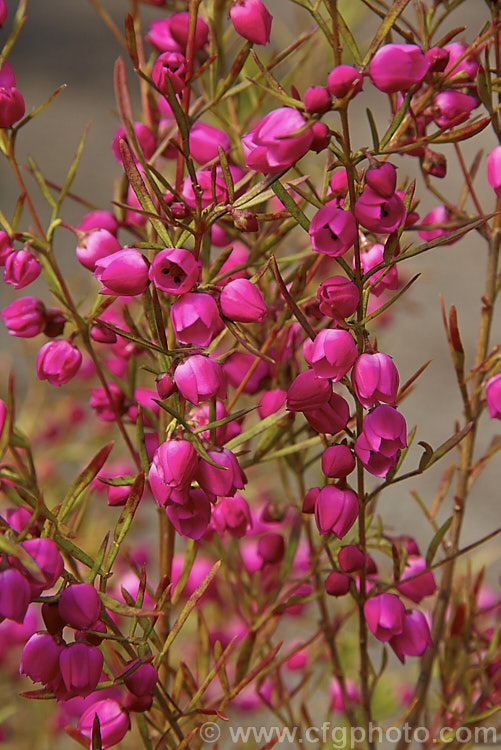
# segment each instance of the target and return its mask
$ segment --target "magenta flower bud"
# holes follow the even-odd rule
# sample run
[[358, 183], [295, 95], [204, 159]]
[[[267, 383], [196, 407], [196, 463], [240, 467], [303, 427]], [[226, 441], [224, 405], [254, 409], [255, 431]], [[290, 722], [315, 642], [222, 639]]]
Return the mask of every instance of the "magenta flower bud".
[[485, 396], [490, 418], [501, 419], [501, 372], [488, 380], [485, 387]]
[[[60, 635], [66, 624], [60, 616], [57, 602], [51, 603], [46, 602], [42, 604], [41, 613], [43, 621], [48, 632], [52, 635]], [[56, 663], [59, 661], [57, 656]]]
[[327, 88], [319, 86], [307, 88], [304, 97], [304, 103], [306, 111], [313, 114], [315, 113], [322, 114], [328, 111], [331, 106], [331, 97]]
[[373, 57], [369, 65], [369, 75], [376, 88], [386, 93], [395, 93], [401, 91], [407, 91], [413, 86], [420, 83], [428, 71], [430, 64], [418, 46], [409, 44], [389, 44], [381, 47]]
[[14, 568], [8, 568], [0, 571], [0, 617], [9, 619], [19, 623], [23, 622], [31, 598], [30, 587], [26, 579], [18, 569]]
[[166, 506], [166, 512], [169, 519], [175, 529], [180, 535], [188, 537], [195, 540], [199, 540], [206, 532], [210, 522], [211, 516], [211, 503], [206, 493], [201, 488], [196, 488], [189, 491], [187, 500], [182, 504], [174, 504]]
[[377, 352], [373, 353], [364, 353], [357, 358], [352, 373], [352, 382], [357, 398], [365, 408], [369, 408], [381, 401], [385, 403], [394, 403], [397, 396], [399, 381], [398, 371], [391, 358], [384, 353]]
[[321, 535], [332, 533], [340, 540], [346, 535], [357, 519], [359, 511], [359, 504], [356, 494], [350, 490], [343, 490], [333, 485], [328, 485], [321, 490], [318, 496], [315, 506], [315, 519], [318, 530]]
[[24, 646], [19, 669], [19, 673], [27, 675], [33, 682], [38, 683], [49, 684], [57, 678], [59, 674], [59, 656], [64, 647], [62, 644], [58, 644], [50, 634], [46, 632], [38, 632], [31, 636]]
[[92, 584], [80, 583], [69, 585], [61, 594], [58, 600], [58, 608], [60, 617], [71, 627], [79, 630], [88, 629], [98, 620], [101, 609], [101, 601], [97, 592]]
[[442, 154], [425, 147], [424, 150], [424, 155], [421, 162], [421, 167], [425, 173], [440, 178], [445, 178], [447, 171], [447, 162], [446, 157]]
[[45, 307], [42, 301], [33, 297], [23, 297], [14, 301], [1, 311], [1, 315], [10, 335], [19, 337], [28, 338], [36, 336], [43, 330], [45, 323]]
[[[398, 274], [397, 267], [394, 263], [392, 266], [384, 268], [372, 274], [369, 278], [369, 283], [371, 286], [371, 293], [377, 297], [384, 292], [385, 289], [393, 290], [398, 288]], [[364, 274], [368, 273], [376, 266], [384, 262], [384, 245], [377, 243], [370, 247], [367, 251], [363, 252], [360, 257], [361, 265]]]
[[[134, 129], [139, 145], [144, 156], [145, 160], [149, 160], [156, 148], [156, 142], [154, 134], [148, 126], [140, 122], [134, 122]], [[120, 139], [128, 140], [125, 130], [123, 126], [120, 126], [115, 133], [112, 143], [112, 151], [117, 161], [121, 164], [122, 162], [122, 158], [120, 148]]]
[[246, 166], [251, 169], [267, 174], [279, 172], [287, 169], [298, 160], [309, 150], [313, 137], [311, 130], [307, 125], [303, 117], [297, 110], [287, 107], [283, 107], [272, 111], [261, 120], [256, 127], [242, 138], [242, 143]]
[[37, 538], [33, 539], [25, 540], [21, 545], [26, 552], [30, 555], [38, 566], [44, 579], [43, 583], [33, 578], [27, 570], [25, 574], [31, 586], [32, 596], [37, 596], [45, 589], [51, 588], [56, 582], [62, 573], [64, 566], [63, 559], [56, 544], [53, 540], [46, 538]]
[[109, 211], [101, 210], [95, 210], [85, 214], [77, 228], [82, 231], [89, 231], [93, 229], [104, 229], [114, 235], [118, 232], [118, 223], [114, 216]]
[[47, 380], [54, 385], [61, 385], [70, 381], [76, 374], [81, 366], [82, 356], [80, 352], [70, 341], [64, 340], [56, 340], [48, 342], [42, 346], [38, 354], [37, 361], [37, 377], [41, 380]]
[[280, 562], [283, 558], [285, 550], [285, 543], [284, 538], [281, 534], [275, 533], [266, 533], [258, 540], [257, 553], [262, 559], [264, 564], [275, 564]]
[[265, 392], [261, 398], [258, 405], [257, 410], [258, 415], [261, 420], [274, 413], [280, 410], [286, 401], [287, 393], [285, 390], [279, 388]]
[[497, 197], [501, 197], [501, 145], [498, 145], [491, 150], [487, 159], [487, 178], [490, 185], [495, 192]]
[[213, 466], [203, 459], [200, 459], [198, 470], [196, 478], [200, 485], [206, 492], [219, 497], [226, 497], [233, 496], [237, 490], [244, 489], [244, 485], [248, 480], [240, 467], [237, 459], [233, 453], [228, 449], [224, 448], [220, 451], [211, 450], [207, 452], [209, 456], [219, 467]]
[[[152, 663], [143, 663], [127, 676], [125, 677], [124, 682], [128, 690], [137, 696], [141, 697], [151, 694], [158, 680], [158, 673]], [[126, 665], [127, 671], [137, 664], [140, 664], [139, 660], [135, 660]]]
[[455, 64], [459, 57], [463, 55], [466, 50], [466, 46], [460, 42], [455, 42], [445, 45], [443, 49], [449, 56], [447, 65], [445, 69], [446, 74], [449, 70], [448, 77], [454, 77], [459, 73], [463, 73], [463, 77], [472, 81], [476, 80], [479, 64], [474, 53], [468, 55], [456, 65]]
[[11, 88], [16, 86], [16, 78], [13, 70], [10, 64], [5, 60], [0, 68], [0, 87]]
[[80, 263], [90, 271], [94, 271], [97, 261], [121, 250], [121, 245], [112, 233], [106, 229], [99, 229], [92, 232], [88, 235], [83, 243], [76, 248], [76, 254]]
[[[31, 515], [24, 507], [20, 507], [16, 508], [7, 508], [4, 514], [8, 523], [15, 531], [19, 532], [23, 531], [30, 522], [30, 533], [34, 535], [38, 535], [40, 531], [36, 523], [31, 523]], [[4, 427], [7, 409], [3, 401], [0, 400], [0, 433], [2, 432]]]
[[127, 713], [115, 699], [107, 698], [93, 703], [82, 714], [78, 722], [78, 730], [81, 734], [90, 739], [92, 736], [95, 717], [97, 716], [99, 720], [100, 732], [103, 750], [119, 743], [130, 729], [130, 720]]
[[[215, 198], [216, 204], [223, 204], [228, 202], [228, 195], [226, 183], [221, 168], [216, 166], [215, 179], [213, 179], [212, 169], [207, 169], [201, 170], [196, 172], [197, 183], [201, 190], [200, 197], [200, 205], [204, 209], [211, 205]], [[196, 198], [191, 177], [187, 176], [183, 182], [182, 195], [185, 202], [188, 207], [195, 210], [197, 205], [197, 198]], [[242, 175], [240, 168], [230, 165], [229, 169], [234, 182], [238, 182]], [[212, 189], [214, 186], [214, 195]]]
[[0, 266], [4, 266], [7, 258], [14, 250], [12, 244], [12, 240], [6, 232], [0, 231]]
[[[241, 384], [242, 379], [246, 374], [255, 360], [254, 355], [246, 352], [235, 352], [224, 361], [224, 368], [230, 385], [236, 388]], [[243, 389], [243, 393], [253, 394], [264, 387], [263, 381], [270, 375], [270, 365], [261, 359]]]
[[156, 381], [156, 385], [157, 391], [159, 398], [164, 399], [168, 398], [175, 393], [177, 389], [173, 378], [170, 373], [166, 372], [167, 373], [161, 373], [157, 376]]
[[324, 450], [321, 461], [323, 473], [328, 477], [333, 478], [342, 478], [347, 476], [352, 472], [355, 467], [355, 459], [352, 452], [348, 446], [343, 444], [339, 444], [328, 447]]
[[38, 278], [41, 272], [41, 266], [37, 259], [27, 248], [17, 251], [13, 250], [5, 259], [4, 276], [4, 281], [18, 289], [24, 288]]
[[128, 693], [125, 698], [123, 702], [124, 708], [127, 712], [137, 712], [139, 713], [148, 711], [151, 709], [153, 702], [153, 697], [150, 695], [141, 697], [135, 696], [131, 693]]
[[339, 321], [344, 320], [356, 312], [360, 298], [360, 293], [358, 288], [355, 283], [343, 276], [334, 276], [327, 279], [321, 283], [317, 291], [317, 298], [319, 302], [319, 309], [325, 315]]
[[6, 4], [6, 0], [0, 0], [0, 28], [4, 24], [7, 18], [8, 14], [8, 10]]
[[161, 505], [165, 504], [174, 490], [178, 490], [189, 487], [195, 473], [198, 462], [197, 453], [190, 442], [183, 440], [168, 440], [160, 445], [154, 455], [149, 474], [149, 483], [155, 500]]
[[[184, 54], [187, 50], [189, 35], [189, 12], [181, 12], [173, 14], [166, 18], [155, 20], [151, 22], [149, 31], [146, 37], [147, 41], [159, 51], [176, 51]], [[194, 39], [194, 52], [201, 50], [208, 41], [209, 28], [206, 22], [199, 16], [197, 16]]]
[[303, 500], [302, 511], [303, 513], [312, 514], [314, 513], [316, 501], [320, 492], [320, 487], [314, 487], [307, 491]]
[[337, 198], [344, 198], [348, 191], [348, 176], [345, 168], [335, 171], [330, 181], [330, 185], [333, 195]]
[[[436, 584], [432, 570], [426, 570], [427, 566], [425, 559], [418, 555], [411, 555], [406, 559], [406, 564], [401, 576], [400, 581], [396, 587], [400, 594], [404, 595], [412, 601], [418, 603], [427, 596], [431, 596], [436, 590]], [[412, 578], [412, 580], [405, 582], [407, 578]], [[416, 575], [422, 571], [425, 571], [420, 575]]]
[[[340, 684], [336, 678], [332, 678], [330, 682], [329, 689], [332, 699], [332, 710], [335, 711], [344, 712], [346, 708]], [[358, 685], [352, 679], [345, 679], [345, 686], [347, 697], [351, 704], [360, 704], [362, 700]]]
[[286, 406], [289, 411], [303, 411], [325, 406], [328, 402], [332, 394], [332, 388], [329, 382], [316, 376], [313, 370], [307, 370], [296, 377], [290, 386], [287, 392]]
[[208, 401], [213, 397], [225, 398], [227, 393], [226, 376], [223, 367], [213, 359], [202, 355], [195, 355], [186, 359], [178, 365], [174, 373], [174, 380], [179, 391], [182, 396], [196, 405], [204, 401]]
[[370, 166], [365, 173], [365, 181], [368, 186], [382, 197], [388, 199], [392, 197], [395, 192], [396, 186], [396, 169], [390, 162], [378, 162], [376, 166]]
[[362, 570], [364, 566], [365, 556], [362, 550], [355, 545], [347, 545], [340, 548], [338, 555], [338, 561], [341, 568], [345, 573], [350, 573]]
[[99, 293], [124, 296], [134, 296], [142, 294], [146, 290], [148, 283], [148, 266], [144, 257], [141, 252], [135, 249], [123, 249], [102, 258], [97, 259], [94, 273], [97, 279], [104, 287]]
[[152, 79], [155, 85], [162, 94], [167, 97], [169, 96], [169, 81], [175, 93], [181, 93], [185, 87], [186, 61], [185, 56], [179, 52], [168, 51], [161, 54], [156, 60], [153, 66], [151, 74]]
[[22, 118], [25, 112], [25, 104], [24, 99], [20, 92], [14, 87], [8, 87], [0, 86], [0, 128], [10, 128], [13, 124]]
[[65, 647], [61, 652], [59, 658], [59, 667], [62, 680], [65, 690], [65, 696], [70, 697], [79, 696], [84, 697], [93, 692], [100, 680], [104, 660], [102, 652], [97, 647], [81, 642], [75, 642]]
[[66, 322], [63, 312], [58, 308], [51, 308], [46, 310], [45, 315], [45, 323], [43, 333], [50, 338], [55, 338], [63, 333]]
[[211, 525], [221, 536], [226, 532], [236, 538], [242, 538], [249, 532], [253, 525], [249, 506], [247, 502], [240, 494], [236, 493], [233, 497], [221, 497], [213, 509], [211, 519]]
[[104, 326], [98, 323], [98, 324], [91, 327], [90, 331], [90, 335], [93, 340], [100, 343], [111, 344], [116, 343], [118, 339], [116, 334], [112, 331], [108, 329]]
[[329, 73], [327, 87], [332, 96], [339, 98], [343, 98], [351, 93], [351, 98], [362, 90], [363, 82], [363, 75], [351, 66], [342, 64], [337, 66]]
[[173, 303], [170, 313], [172, 323], [177, 340], [183, 344], [190, 344], [204, 347], [208, 345], [216, 334], [220, 332], [223, 325], [216, 302], [209, 294], [201, 293], [187, 293]]
[[107, 502], [109, 506], [114, 507], [120, 507], [125, 505], [130, 494], [131, 486], [127, 485], [128, 486], [109, 486], [107, 489]]
[[388, 199], [384, 198], [370, 187], [366, 187], [363, 191], [359, 199], [356, 201], [354, 211], [356, 219], [367, 229], [372, 232], [385, 234], [390, 233], [397, 229], [405, 220], [406, 212], [404, 204], [401, 198], [395, 194]]
[[230, 136], [224, 131], [216, 127], [197, 121], [193, 125], [190, 131], [189, 138], [189, 146], [190, 154], [195, 161], [202, 165], [219, 157], [218, 146], [222, 147], [225, 153], [229, 151], [231, 144]]
[[444, 71], [449, 61], [450, 53], [446, 48], [437, 47], [433, 47], [425, 52], [425, 56], [430, 64], [429, 71], [432, 72], [440, 72]]
[[336, 393], [332, 393], [327, 403], [315, 409], [305, 409], [304, 414], [310, 426], [316, 431], [323, 434], [335, 434], [343, 430], [349, 421], [350, 411], [347, 401]]
[[446, 127], [460, 123], [466, 120], [474, 108], [478, 106], [478, 100], [471, 96], [451, 89], [447, 89], [436, 94], [433, 100], [433, 118], [437, 125], [441, 127]]
[[153, 260], [149, 272], [149, 278], [157, 288], [167, 293], [179, 295], [189, 292], [198, 280], [200, 272], [200, 264], [195, 259], [192, 252], [183, 248], [166, 248], [158, 253]]
[[[444, 205], [440, 205], [431, 210], [422, 220], [422, 225], [447, 224], [452, 224], [457, 221]], [[453, 225], [448, 227], [437, 227], [430, 229], [422, 229], [417, 232], [420, 238], [427, 241], [442, 237], [454, 231], [458, 226]], [[445, 245], [453, 244], [458, 241], [458, 237], [454, 239], [443, 243]]]
[[313, 139], [309, 149], [317, 153], [319, 153], [328, 147], [330, 140], [330, 131], [327, 125], [321, 122], [316, 122], [311, 125], [311, 130], [313, 137]]
[[369, 444], [365, 435], [362, 433], [356, 440], [354, 449], [355, 453], [367, 470], [375, 476], [384, 477], [395, 464], [397, 459], [397, 453], [393, 456], [388, 457], [379, 452], [373, 450]]
[[111, 400], [103, 387], [93, 388], [90, 389], [91, 397], [89, 401], [91, 408], [95, 410], [97, 416], [100, 420], [111, 422], [115, 420], [117, 414], [123, 415], [127, 410], [127, 407], [124, 394], [120, 387], [114, 382], [108, 382], [108, 389]]
[[393, 636], [401, 634], [404, 628], [405, 607], [396, 594], [384, 593], [369, 598], [365, 603], [364, 608], [364, 613], [368, 628], [378, 640], [385, 642], [389, 641]]
[[267, 306], [261, 291], [258, 287], [247, 279], [241, 278], [229, 282], [222, 288], [220, 299], [221, 309], [224, 315], [231, 320], [239, 322], [261, 322], [267, 315]]
[[371, 449], [380, 453], [389, 458], [395, 456], [398, 451], [407, 446], [406, 435], [406, 425], [404, 417], [393, 407], [386, 405], [380, 405], [367, 415], [363, 422], [363, 433]]
[[352, 213], [328, 204], [317, 211], [311, 222], [309, 232], [313, 250], [334, 257], [342, 255], [352, 247], [356, 237], [356, 223]]
[[429, 627], [426, 619], [423, 613], [418, 610], [410, 610], [405, 612], [402, 632], [396, 635], [390, 640], [390, 644], [398, 658], [403, 664], [405, 661], [405, 656], [421, 656], [429, 645], [432, 649], [433, 643]]
[[271, 29], [273, 17], [269, 12], [261, 0], [234, 0], [233, 4], [230, 10], [230, 17], [236, 32], [241, 36], [251, 42], [262, 45], [266, 45], [270, 40]]
[[350, 576], [336, 571], [332, 571], [325, 580], [324, 585], [326, 593], [332, 596], [343, 596], [348, 593], [350, 586]]
[[351, 334], [343, 330], [324, 329], [316, 336], [312, 352], [312, 366], [316, 376], [320, 378], [327, 378], [331, 379], [335, 382], [339, 381], [352, 367], [357, 357], [357, 347]]

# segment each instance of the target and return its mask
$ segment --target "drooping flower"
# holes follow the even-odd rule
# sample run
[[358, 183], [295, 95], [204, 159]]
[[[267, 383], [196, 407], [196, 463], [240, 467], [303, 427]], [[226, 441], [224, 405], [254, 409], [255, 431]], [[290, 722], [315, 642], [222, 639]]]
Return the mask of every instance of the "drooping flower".
[[356, 223], [352, 213], [332, 205], [327, 205], [317, 211], [311, 222], [309, 232], [313, 249], [318, 252], [323, 253], [331, 257], [336, 257], [345, 253], [353, 246], [356, 236]]
[[369, 65], [369, 75], [376, 88], [386, 93], [394, 93], [402, 91], [407, 91], [414, 85], [419, 84], [428, 71], [430, 64], [419, 47], [411, 44], [388, 44], [381, 47], [374, 55]]
[[267, 115], [248, 133], [242, 139], [242, 144], [247, 167], [266, 174], [279, 172], [287, 169], [304, 155], [308, 150], [312, 142], [313, 136], [303, 117], [297, 110], [287, 107], [283, 107], [272, 111]]
[[236, 32], [246, 39], [256, 44], [265, 45], [270, 41], [271, 28], [273, 17], [261, 0], [234, 0], [230, 12], [230, 17]]

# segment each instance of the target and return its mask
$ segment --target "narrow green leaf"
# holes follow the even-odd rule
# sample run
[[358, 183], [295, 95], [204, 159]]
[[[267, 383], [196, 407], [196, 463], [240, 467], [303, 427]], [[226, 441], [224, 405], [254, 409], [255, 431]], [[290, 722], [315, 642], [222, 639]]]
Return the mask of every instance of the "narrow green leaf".
[[164, 402], [156, 399], [152, 400], [158, 404], [161, 408], [173, 417], [185, 428], [186, 432], [185, 436], [193, 445], [195, 449], [201, 456], [201, 457], [211, 465], [217, 468], [222, 468], [219, 464], [211, 459], [199, 437], [193, 431], [189, 423], [174, 409]]
[[2, 459], [7, 449], [12, 436], [14, 421], [14, 373], [11, 371], [9, 378], [9, 385], [6, 404], [5, 402], [6, 411], [0, 437], [0, 460]]
[[149, 611], [138, 608], [119, 601], [101, 591], [98, 591], [99, 596], [105, 608], [125, 617], [158, 617], [162, 613], [155, 611]]
[[272, 267], [283, 298], [289, 308], [301, 326], [305, 331], [311, 340], [314, 341], [316, 336], [315, 332], [309, 323], [305, 315], [299, 307], [288, 290], [286, 285], [280, 274], [275, 256], [272, 254]]
[[139, 69], [139, 59], [137, 50], [136, 37], [134, 25], [134, 17], [128, 12], [125, 17], [125, 38], [128, 52], [134, 67]]
[[232, 451], [239, 446], [264, 432], [281, 420], [284, 416], [284, 412], [280, 411], [268, 416], [247, 429], [227, 442], [224, 447]]
[[446, 534], [451, 525], [453, 517], [449, 517], [446, 521], [438, 530], [433, 537], [428, 548], [426, 555], [426, 567], [429, 568], [432, 564], [439, 546]]
[[198, 546], [193, 539], [188, 539], [184, 556], [183, 567], [175, 588], [171, 598], [173, 607], [178, 601], [190, 576], [198, 551]]
[[217, 419], [219, 420], [212, 421], [205, 425], [201, 425], [198, 427], [192, 430], [193, 434], [197, 434], [214, 429], [227, 424], [233, 421], [240, 419], [256, 409], [258, 407], [251, 407], [242, 410], [223, 418]]
[[411, 0], [396, 0], [390, 8], [381, 23], [362, 62], [364, 67], [368, 64], [374, 54], [382, 43], [397, 19], [401, 14], [409, 3]]
[[0, 534], [0, 551], [4, 554], [17, 558], [21, 563], [30, 573], [36, 581], [42, 584], [45, 580], [41, 570], [33, 558], [18, 544], [9, 540], [5, 534]]
[[432, 446], [428, 443], [424, 441], [419, 441], [418, 444], [424, 448], [424, 452], [421, 458], [419, 463], [419, 467], [418, 467], [420, 471], [424, 471], [430, 462], [433, 456], [433, 450]]
[[448, 452], [461, 442], [466, 435], [470, 432], [473, 426], [473, 422], [469, 422], [458, 432], [436, 449], [427, 465], [430, 466], [439, 460]]
[[34, 109], [14, 126], [13, 130], [17, 131], [20, 129], [41, 112], [67, 87], [67, 84], [63, 84], [56, 89], [48, 99]]
[[234, 200], [234, 185], [233, 178], [229, 169], [228, 162], [225, 151], [219, 143], [218, 148], [219, 159], [228, 194], [228, 202], [232, 204]]
[[41, 172], [33, 158], [29, 154], [27, 158], [29, 166], [43, 195], [52, 208], [56, 208], [56, 203], [44, 178]]
[[310, 226], [310, 222], [304, 213], [285, 189], [278, 179], [272, 183], [271, 187], [275, 194], [301, 227], [308, 233]]
[[346, 23], [338, 8], [337, 11], [337, 19], [339, 30], [344, 41], [353, 56], [355, 62], [358, 66], [362, 65], [362, 58], [354, 37], [347, 23]]
[[112, 569], [113, 564], [119, 552], [121, 546], [131, 526], [133, 519], [143, 495], [145, 480], [145, 476], [142, 471], [135, 479], [125, 505], [115, 526], [113, 534], [113, 540], [107, 557], [106, 568], [108, 572]]
[[236, 670], [235, 679], [237, 683], [241, 681], [248, 672], [249, 666], [253, 651], [256, 639], [256, 633], [251, 630], [245, 637], [240, 648], [236, 666]]
[[109, 539], [109, 531], [105, 536], [101, 544], [93, 565], [89, 574], [87, 578], [87, 583], [93, 584], [102, 566], [106, 553], [108, 545]]
[[61, 504], [59, 515], [59, 519], [63, 522], [67, 520], [73, 509], [74, 504], [81, 493], [85, 490], [100, 471], [113, 447], [114, 443], [113, 441], [102, 448], [89, 463], [80, 473], [70, 486]]
[[409, 112], [409, 107], [412, 96], [411, 93], [407, 93], [404, 98], [399, 108], [395, 114], [389, 127], [380, 142], [380, 153], [384, 153], [384, 149], [403, 121], [405, 117]]
[[380, 140], [375, 120], [371, 110], [367, 107], [366, 112], [370, 127], [373, 143], [373, 147], [376, 154], [380, 153]]
[[73, 182], [78, 166], [90, 127], [90, 123], [85, 128], [76, 150], [75, 155], [56, 201], [56, 205], [52, 215], [51, 222], [57, 218], [58, 211], [67, 195]]

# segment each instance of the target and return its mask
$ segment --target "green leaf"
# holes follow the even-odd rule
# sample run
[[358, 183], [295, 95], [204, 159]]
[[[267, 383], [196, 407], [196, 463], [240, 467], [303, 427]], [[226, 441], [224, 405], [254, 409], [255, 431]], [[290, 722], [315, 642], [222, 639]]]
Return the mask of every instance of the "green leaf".
[[282, 296], [284, 300], [296, 319], [312, 341], [314, 341], [316, 336], [315, 332], [309, 323], [305, 315], [294, 300], [280, 274], [275, 256], [271, 255], [272, 267]]
[[405, 118], [409, 111], [409, 107], [412, 96], [412, 93], [407, 93], [404, 98], [399, 108], [395, 114], [391, 123], [388, 129], [384, 135], [380, 143], [380, 153], [383, 153], [385, 148]]
[[473, 422], [469, 422], [458, 432], [436, 449], [433, 454], [427, 465], [427, 468], [439, 460], [448, 452], [463, 440], [463, 439], [471, 430], [473, 426]]
[[430, 543], [425, 557], [426, 563], [426, 567], [429, 568], [432, 564], [439, 546], [446, 534], [452, 523], [453, 518], [452, 516], [446, 520], [446, 521], [438, 530], [433, 537]]
[[22, 563], [23, 567], [27, 569], [31, 575], [37, 582], [42, 583], [45, 581], [43, 574], [36, 562], [28, 553], [24, 548], [14, 542], [9, 540], [5, 534], [0, 534], [0, 551], [4, 554], [17, 558]]
[[113, 441], [102, 448], [89, 463], [80, 473], [70, 486], [62, 502], [59, 512], [59, 520], [65, 522], [71, 513], [77, 500], [81, 493], [85, 490], [100, 471], [113, 447], [114, 443]]
[[76, 150], [75, 155], [60, 192], [57, 198], [55, 207], [51, 219], [51, 224], [57, 217], [58, 211], [67, 195], [73, 182], [84, 147], [87, 136], [90, 128], [90, 124], [85, 128]]
[[171, 598], [173, 607], [178, 601], [190, 576], [197, 554], [198, 546], [193, 539], [188, 539], [185, 552], [182, 570]]
[[236, 672], [235, 679], [237, 683], [241, 681], [248, 672], [249, 666], [253, 651], [256, 639], [256, 632], [251, 630], [245, 637], [240, 648], [236, 666]]
[[11, 371], [9, 378], [9, 385], [7, 399], [5, 404], [6, 412], [2, 429], [0, 436], [0, 460], [2, 459], [9, 445], [13, 431], [14, 419], [14, 373]]
[[304, 213], [285, 189], [278, 179], [272, 183], [271, 187], [275, 194], [301, 227], [308, 233], [310, 226], [310, 222]]
[[239, 446], [264, 432], [281, 420], [285, 414], [281, 411], [270, 415], [244, 431], [227, 442], [224, 447], [232, 451]]
[[197, 434], [214, 429], [227, 424], [233, 421], [240, 419], [251, 412], [252, 412], [258, 407], [249, 407], [249, 408], [241, 410], [235, 413], [220, 419], [212, 421], [205, 425], [201, 425], [198, 427], [192, 430], [192, 434]]
[[377, 130], [377, 126], [373, 115], [370, 109], [367, 107], [366, 112], [370, 127], [373, 142], [373, 146], [375, 153], [380, 153], [380, 140], [379, 135]]
[[34, 109], [14, 126], [13, 130], [17, 131], [25, 125], [31, 120], [35, 117], [47, 107], [58, 95], [62, 91], [67, 87], [67, 84], [63, 84], [56, 89], [51, 96], [40, 105]]
[[56, 208], [56, 203], [44, 178], [41, 172], [33, 158], [29, 155], [27, 156], [28, 162], [31, 172], [32, 172], [43, 195], [52, 208]]
[[125, 505], [115, 526], [113, 534], [113, 540], [107, 557], [106, 566], [107, 573], [110, 571], [117, 556], [121, 546], [130, 528], [143, 494], [145, 482], [145, 476], [142, 471], [135, 479]]
[[138, 608], [119, 601], [101, 591], [98, 591], [99, 596], [105, 608], [125, 617], [157, 617], [161, 614], [157, 611], [149, 611]]

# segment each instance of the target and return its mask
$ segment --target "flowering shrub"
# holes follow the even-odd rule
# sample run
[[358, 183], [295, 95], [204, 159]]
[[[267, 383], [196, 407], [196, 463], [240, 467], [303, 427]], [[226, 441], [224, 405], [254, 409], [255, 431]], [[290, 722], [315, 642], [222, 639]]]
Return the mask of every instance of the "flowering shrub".
[[[0, 212], [0, 259], [5, 283], [20, 291], [37, 280], [43, 298], [21, 291], [0, 313], [10, 336], [38, 340], [38, 356], [28, 346], [29, 376], [53, 390], [28, 431], [13, 373], [0, 401], [0, 490], [1, 496], [0, 651], [10, 685], [24, 700], [23, 715], [41, 699], [55, 704], [53, 721], [40, 732], [65, 732], [84, 747], [196, 748], [219, 739], [222, 726], [242, 711], [248, 724], [279, 722], [282, 730], [255, 747], [273, 747], [286, 729], [312, 730], [334, 712], [336, 724], [365, 732], [358, 743], [373, 748], [373, 724], [428, 728], [427, 745], [456, 741], [448, 733], [483, 725], [500, 708], [499, 596], [484, 584], [484, 568], [462, 568], [463, 558], [501, 530], [465, 546], [460, 535], [474, 481], [500, 448], [499, 438], [481, 452], [477, 439], [488, 419], [501, 418], [500, 350], [491, 342], [497, 292], [501, 214], [501, 144], [467, 166], [462, 143], [490, 132], [501, 141], [498, 94], [501, 72], [499, 3], [487, 2], [479, 33], [454, 26], [453, 4], [367, 3], [378, 25], [364, 49], [341, 1], [290, 0], [311, 17], [312, 27], [279, 52], [274, 46], [274, 23], [283, 11], [259, 0], [143, 0], [157, 8], [157, 17], [145, 26], [142, 4], [133, 0], [120, 31], [97, 0], [92, 3], [129, 53], [116, 61], [114, 78], [119, 124], [111, 146], [121, 181], [111, 205], [99, 207], [71, 191], [84, 140], [61, 187], [48, 180], [32, 158], [28, 166], [51, 216], [47, 219], [26, 180], [15, 146], [50, 100], [26, 114], [21, 83], [6, 59], [25, 21], [26, 0], [13, 17], [0, 0], [0, 23], [7, 27], [0, 71], [0, 148], [20, 191], [12, 217]], [[407, 275], [407, 261], [428, 252], [430, 258], [472, 231], [485, 241], [486, 268], [476, 349], [466, 362], [455, 305], [442, 312], [461, 408], [449, 437], [434, 449], [406, 419], [406, 400], [428, 363], [401, 382], [399, 351], [380, 351], [376, 335], [404, 305], [409, 287], [427, 282]], [[435, 499], [417, 498], [431, 530], [426, 550], [418, 548], [414, 528], [385, 526], [376, 506], [387, 489], [421, 475], [449, 454], [455, 458], [442, 471]], [[366, 110], [371, 145], [354, 143], [354, 110], [369, 90], [378, 100], [378, 117]], [[313, 80], [301, 80], [301, 57], [318, 46], [329, 63]], [[60, 236], [90, 291], [84, 294], [54, 250]], [[491, 203], [482, 209], [474, 183], [481, 164], [491, 188]], [[70, 199], [87, 208], [77, 227], [64, 220]], [[458, 190], [444, 195], [438, 180], [454, 169]], [[416, 210], [426, 190], [436, 204], [422, 220]], [[129, 85], [134, 74], [142, 105], [134, 112]], [[453, 143], [452, 159], [432, 150]], [[407, 732], [399, 744], [406, 748], [414, 737]]]

